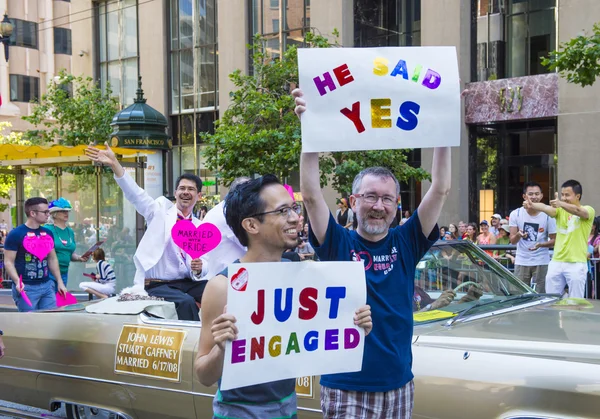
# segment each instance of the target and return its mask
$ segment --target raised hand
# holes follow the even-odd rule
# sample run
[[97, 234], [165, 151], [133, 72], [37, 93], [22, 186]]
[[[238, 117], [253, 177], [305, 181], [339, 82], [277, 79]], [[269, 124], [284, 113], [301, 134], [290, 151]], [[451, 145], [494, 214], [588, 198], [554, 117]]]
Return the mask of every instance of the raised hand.
[[562, 202], [559, 198], [559, 196], [558, 192], [555, 192], [555, 199], [551, 200], [550, 202], [550, 206], [552, 206], [554, 208], [559, 208], [562, 206]]
[[100, 163], [104, 165], [110, 166], [114, 173], [118, 178], [122, 177], [124, 174], [124, 170], [118, 161], [115, 154], [110, 147], [106, 141], [105, 144], [105, 150], [101, 150], [93, 145], [89, 145], [85, 151], [85, 155], [91, 160], [95, 162]]
[[102, 164], [111, 166], [117, 162], [117, 159], [115, 154], [107, 143], [105, 141], [105, 150], [102, 150], [90, 144], [85, 151], [86, 156], [91, 160]]
[[296, 103], [295, 112], [300, 119], [302, 113], [305, 112], [306, 108], [306, 102], [303, 98], [303, 93], [301, 89], [297, 88], [292, 91], [292, 95], [295, 99], [295, 105]]
[[523, 208], [527, 209], [525, 210], [533, 209], [533, 204], [529, 198], [528, 196], [525, 201], [523, 203]]

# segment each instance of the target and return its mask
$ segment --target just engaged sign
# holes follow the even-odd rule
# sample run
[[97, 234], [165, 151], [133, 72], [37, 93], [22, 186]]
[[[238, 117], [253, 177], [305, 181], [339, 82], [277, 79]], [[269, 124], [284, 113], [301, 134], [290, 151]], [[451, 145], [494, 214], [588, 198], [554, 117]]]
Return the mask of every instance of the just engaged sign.
[[454, 47], [386, 47], [382, 48], [314, 48], [298, 50], [299, 80], [307, 105], [307, 110], [302, 116], [302, 138], [303, 152], [321, 152], [435, 147], [460, 145], [461, 114], [460, 109], [460, 86], [456, 51]]
[[364, 330], [354, 325], [353, 319], [356, 310], [366, 303], [366, 287], [364, 265], [360, 262], [279, 263], [266, 263], [231, 264], [228, 269], [229, 279], [227, 311], [235, 316], [238, 333], [237, 339], [226, 344], [224, 365], [220, 390], [225, 390], [284, 379], [331, 373], [360, 371], [362, 365], [364, 342]]

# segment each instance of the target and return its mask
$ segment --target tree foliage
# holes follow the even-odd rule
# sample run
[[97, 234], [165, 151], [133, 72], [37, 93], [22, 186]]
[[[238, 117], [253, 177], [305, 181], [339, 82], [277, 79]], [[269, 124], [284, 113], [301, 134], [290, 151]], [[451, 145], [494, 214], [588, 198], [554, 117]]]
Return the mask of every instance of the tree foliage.
[[551, 70], [557, 70], [561, 76], [566, 79], [569, 83], [577, 84], [583, 87], [593, 85], [598, 76], [600, 76], [600, 23], [596, 23], [593, 27], [593, 35], [582, 34], [566, 42], [561, 44], [559, 50], [551, 52], [548, 57], [542, 59], [542, 64]]
[[119, 107], [118, 99], [113, 97], [109, 87], [104, 91], [90, 77], [74, 76], [62, 70], [59, 74], [59, 82], [50, 82], [47, 91], [33, 107], [31, 115], [22, 118], [34, 125], [38, 129], [29, 131], [25, 134], [27, 139], [36, 144], [41, 144], [54, 142], [71, 146], [96, 142], [102, 143], [108, 139], [112, 130], [110, 124]]
[[[250, 47], [252, 58], [252, 73], [247, 75], [236, 69], [229, 77], [237, 89], [230, 94], [231, 104], [216, 124], [215, 133], [202, 136], [207, 146], [202, 150], [209, 168], [218, 171], [220, 180], [229, 185], [236, 177], [257, 174], [273, 173], [283, 179], [298, 171], [301, 148], [301, 136], [300, 123], [294, 112], [294, 101], [290, 93], [292, 88], [298, 85], [298, 63], [296, 46], [291, 46], [280, 56], [270, 53], [265, 39], [256, 34]], [[420, 180], [428, 175], [421, 169], [412, 168], [407, 164], [406, 150], [388, 150], [363, 152], [343, 152], [324, 154], [321, 158], [321, 182], [326, 185], [330, 175], [334, 188], [341, 193], [349, 193], [354, 176], [363, 168], [376, 165], [388, 167], [403, 181], [414, 175]], [[304, 42], [308, 47], [325, 48], [338, 46], [337, 41], [332, 44], [323, 36], [307, 32]]]

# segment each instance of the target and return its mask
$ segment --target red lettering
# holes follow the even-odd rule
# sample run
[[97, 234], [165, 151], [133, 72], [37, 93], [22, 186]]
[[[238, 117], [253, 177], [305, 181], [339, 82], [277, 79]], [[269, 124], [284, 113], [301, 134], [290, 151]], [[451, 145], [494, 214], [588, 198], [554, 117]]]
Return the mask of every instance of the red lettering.
[[257, 338], [252, 338], [251, 341], [250, 356], [250, 360], [254, 360], [258, 357], [259, 359], [263, 359], [264, 357], [265, 341], [265, 337], [261, 336], [259, 341]]
[[352, 104], [352, 109], [345, 108], [339, 111], [354, 123], [355, 127], [360, 134], [365, 131], [364, 125], [360, 119], [360, 102], [358, 101]]
[[261, 324], [264, 319], [265, 311], [265, 291], [264, 289], [262, 290], [258, 290], [257, 298], [258, 302], [257, 310], [253, 313], [252, 312], [251, 318], [252, 322], [257, 325]]
[[350, 72], [349, 68], [348, 68], [347, 64], [344, 64], [335, 68], [333, 71], [334, 75], [335, 75], [340, 87], [345, 85], [353, 81], [354, 81], [354, 79]]
[[304, 289], [300, 292], [299, 299], [300, 306], [298, 315], [301, 320], [308, 320], [313, 319], [316, 315], [318, 310], [318, 306], [316, 301], [318, 296], [318, 289], [310, 287]]

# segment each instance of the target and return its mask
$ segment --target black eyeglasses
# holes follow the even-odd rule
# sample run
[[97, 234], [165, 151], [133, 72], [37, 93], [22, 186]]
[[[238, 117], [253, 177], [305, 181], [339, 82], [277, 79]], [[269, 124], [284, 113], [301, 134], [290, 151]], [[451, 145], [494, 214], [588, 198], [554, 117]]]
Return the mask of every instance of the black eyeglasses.
[[275, 214], [284, 217], [289, 218], [292, 213], [293, 212], [299, 215], [302, 213], [302, 207], [298, 204], [293, 204], [292, 206], [284, 207], [276, 210], [260, 213], [254, 214], [248, 217], [248, 218], [261, 216], [271, 214]]

